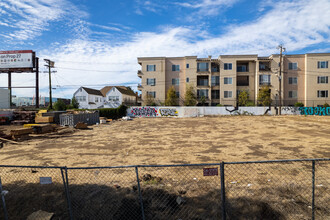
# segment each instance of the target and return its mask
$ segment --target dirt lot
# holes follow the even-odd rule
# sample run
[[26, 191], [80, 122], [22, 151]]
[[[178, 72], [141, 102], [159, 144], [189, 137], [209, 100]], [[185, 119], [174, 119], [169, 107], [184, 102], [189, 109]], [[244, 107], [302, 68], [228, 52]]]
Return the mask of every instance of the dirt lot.
[[149, 164], [207, 163], [223, 161], [236, 161], [282, 159], [311, 158], [330, 158], [330, 117], [311, 116], [227, 116], [225, 117], [181, 118], [137, 118], [132, 121], [117, 121], [104, 125], [94, 126], [89, 130], [80, 130], [70, 133], [51, 135], [44, 135], [44, 137], [34, 137], [17, 145], [13, 144], [5, 144], [4, 148], [0, 149], [0, 164], [14, 165], [79, 166], [103, 166]]

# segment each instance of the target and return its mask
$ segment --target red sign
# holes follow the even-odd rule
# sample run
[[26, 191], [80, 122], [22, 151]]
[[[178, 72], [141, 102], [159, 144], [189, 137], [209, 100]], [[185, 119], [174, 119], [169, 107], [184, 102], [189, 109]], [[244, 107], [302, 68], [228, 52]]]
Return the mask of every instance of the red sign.
[[218, 168], [203, 168], [203, 176], [218, 176]]

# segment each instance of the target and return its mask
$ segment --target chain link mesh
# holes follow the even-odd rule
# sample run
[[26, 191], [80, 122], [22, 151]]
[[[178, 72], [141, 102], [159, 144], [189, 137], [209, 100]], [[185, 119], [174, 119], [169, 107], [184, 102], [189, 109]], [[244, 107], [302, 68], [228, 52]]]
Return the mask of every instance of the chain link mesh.
[[[49, 213], [53, 214], [53, 219], [71, 219], [68, 209], [69, 205], [75, 219], [143, 219], [143, 212], [146, 219], [194, 219], [222, 219], [221, 182], [220, 164], [202, 165], [149, 166], [110, 168], [67, 168], [68, 183], [66, 181], [66, 170], [62, 168], [0, 167], [0, 173], [9, 219], [42, 219]], [[312, 219], [313, 183], [313, 161], [283, 161], [282, 162], [252, 163], [224, 163], [224, 178], [226, 201], [226, 219]], [[315, 179], [314, 209], [315, 219], [330, 219], [330, 160], [325, 161], [315, 161]], [[4, 211], [1, 203], [0, 214], [0, 219], [4, 219]], [[68, 184], [69, 194], [66, 194], [65, 186]]]
[[[45, 216], [53, 216], [53, 219], [69, 219], [65, 190], [61, 173], [61, 169], [57, 168], [26, 168], [0, 167], [0, 175], [5, 196], [5, 200], [9, 219], [27, 219], [30, 215], [30, 219], [45, 219]], [[0, 211], [0, 219], [4, 219], [4, 213]]]

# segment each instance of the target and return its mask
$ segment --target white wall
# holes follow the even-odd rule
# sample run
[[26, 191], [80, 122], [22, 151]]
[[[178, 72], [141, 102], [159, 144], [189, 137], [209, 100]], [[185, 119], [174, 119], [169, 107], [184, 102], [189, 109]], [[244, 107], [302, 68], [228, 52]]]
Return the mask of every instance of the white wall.
[[8, 89], [0, 89], [0, 109], [10, 109], [10, 101], [9, 99], [10, 93]]
[[[84, 89], [80, 88], [74, 93], [74, 97], [80, 96], [84, 96], [86, 97], [86, 101], [78, 101], [79, 103], [79, 109], [95, 109], [103, 105], [104, 103], [104, 98], [103, 96], [99, 96], [88, 94]], [[99, 98], [99, 102], [95, 102], [95, 97], [97, 97]], [[89, 104], [89, 102], [92, 102], [96, 104]]]

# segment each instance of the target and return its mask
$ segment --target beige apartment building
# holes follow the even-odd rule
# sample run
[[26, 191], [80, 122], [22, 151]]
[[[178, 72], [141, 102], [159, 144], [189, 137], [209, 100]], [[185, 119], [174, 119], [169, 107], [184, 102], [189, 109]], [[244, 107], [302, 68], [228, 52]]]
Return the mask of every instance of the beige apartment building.
[[[138, 58], [138, 62], [141, 66], [141, 70], [138, 71], [138, 75], [141, 79], [141, 84], [138, 85], [138, 89], [142, 92], [142, 104], [144, 104], [148, 94], [153, 97], [156, 103], [160, 105], [164, 103], [168, 89], [172, 86], [175, 88], [180, 105], [183, 105], [186, 87], [189, 83], [194, 89], [200, 105], [202, 96], [206, 105], [215, 106], [219, 104], [227, 106], [236, 106], [238, 95], [241, 91], [245, 90], [249, 92], [250, 100], [257, 105], [258, 94], [262, 86], [268, 85], [270, 88], [270, 92], [272, 100], [272, 105], [279, 105], [280, 87], [279, 89], [280, 65], [280, 55], [272, 55], [268, 57], [258, 57], [258, 55], [220, 55], [217, 59], [207, 58], [199, 58], [196, 56], [174, 57], [142, 57]], [[296, 102], [301, 102], [306, 106], [319, 106], [326, 103], [330, 104], [329, 92], [330, 88], [328, 80], [330, 74], [330, 70], [328, 65], [330, 60], [330, 53], [308, 53], [310, 54], [288, 55], [283, 55], [282, 65], [281, 90], [282, 105], [287, 106], [293, 106]]]

